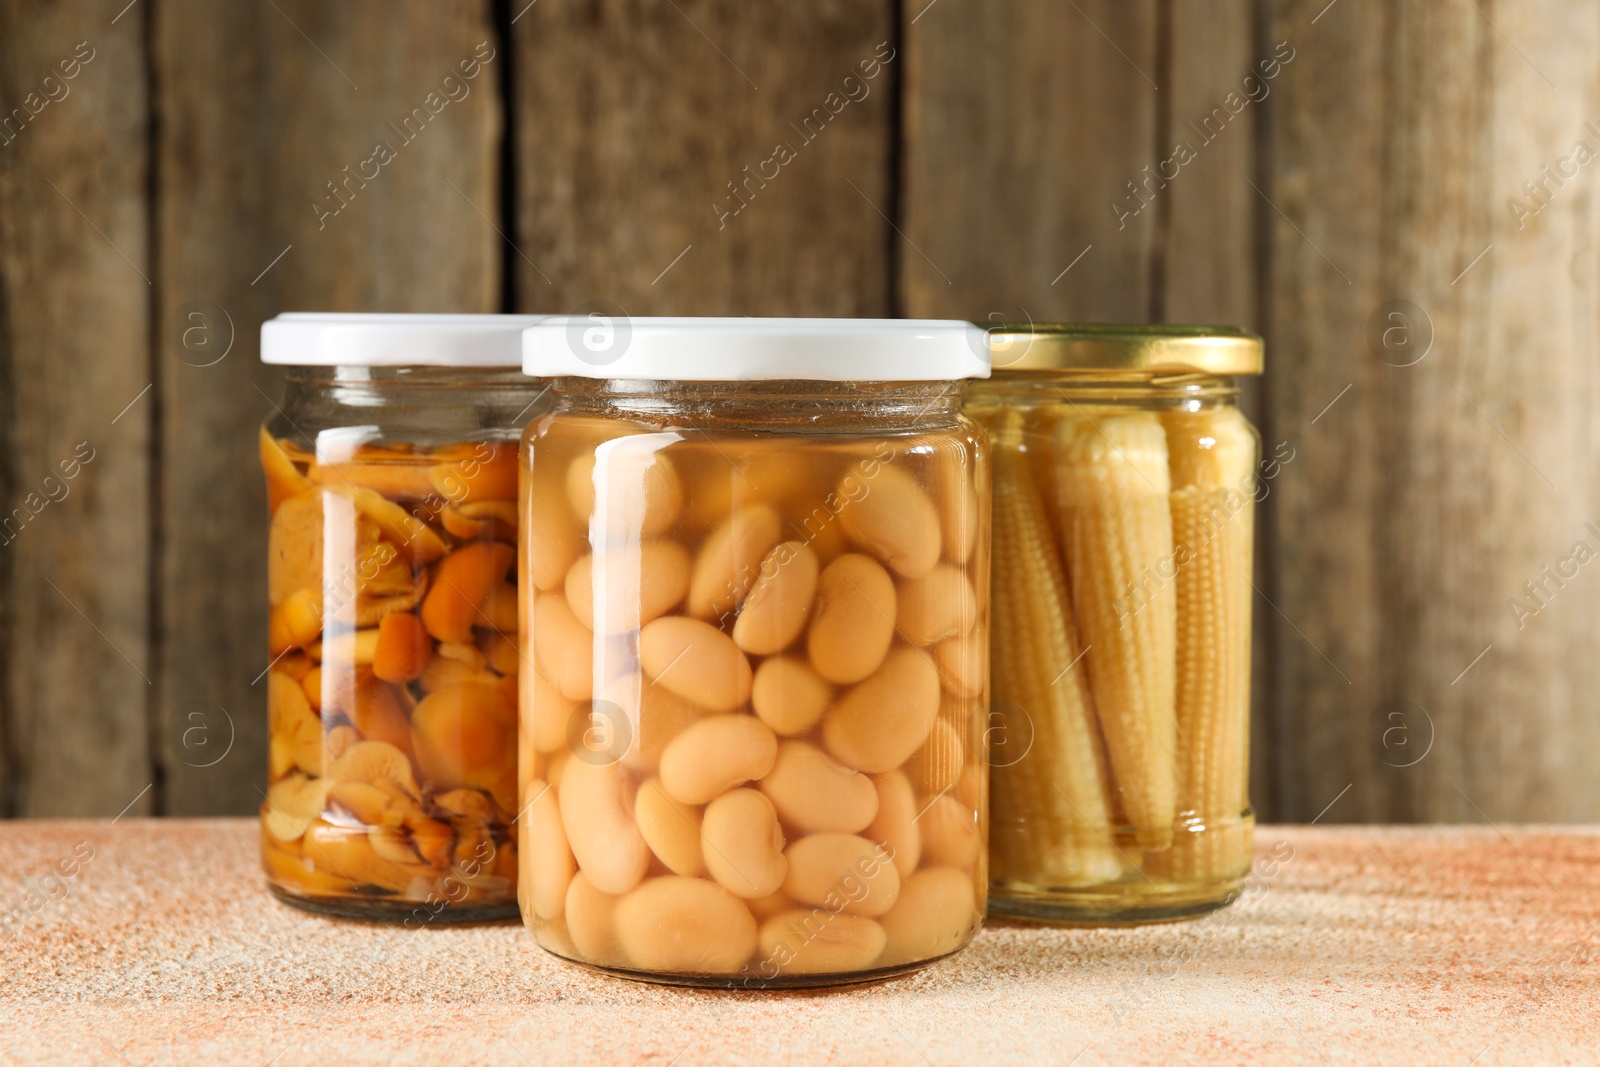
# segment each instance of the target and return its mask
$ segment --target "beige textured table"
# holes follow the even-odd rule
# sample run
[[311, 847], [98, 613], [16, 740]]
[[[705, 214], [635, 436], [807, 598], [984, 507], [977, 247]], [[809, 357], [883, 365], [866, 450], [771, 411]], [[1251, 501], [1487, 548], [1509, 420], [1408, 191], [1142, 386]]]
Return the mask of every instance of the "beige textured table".
[[910, 978], [836, 992], [775, 994], [700, 992], [632, 984], [587, 973], [542, 953], [518, 924], [406, 931], [308, 916], [269, 899], [257, 874], [253, 821], [124, 821], [0, 823], [4, 917], [0, 922], [0, 1063], [472, 1064], [679, 1063], [1067, 1064], [1267, 1061], [1306, 1064], [1600, 1062], [1600, 828], [1261, 828], [1252, 887], [1234, 908], [1201, 921], [1141, 928], [1075, 931], [992, 925], [960, 956]]

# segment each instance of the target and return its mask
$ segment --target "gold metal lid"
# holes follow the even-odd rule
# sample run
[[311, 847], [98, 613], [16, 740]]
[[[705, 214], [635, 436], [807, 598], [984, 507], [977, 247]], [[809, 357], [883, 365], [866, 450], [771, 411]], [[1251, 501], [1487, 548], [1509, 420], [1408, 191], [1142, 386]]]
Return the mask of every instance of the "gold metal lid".
[[1154, 324], [1028, 324], [995, 325], [987, 328], [994, 377], [1002, 377], [1008, 371], [1056, 371], [1075, 374], [1099, 372], [1153, 374], [1257, 375], [1263, 372], [1263, 349], [1261, 337], [1230, 327]]

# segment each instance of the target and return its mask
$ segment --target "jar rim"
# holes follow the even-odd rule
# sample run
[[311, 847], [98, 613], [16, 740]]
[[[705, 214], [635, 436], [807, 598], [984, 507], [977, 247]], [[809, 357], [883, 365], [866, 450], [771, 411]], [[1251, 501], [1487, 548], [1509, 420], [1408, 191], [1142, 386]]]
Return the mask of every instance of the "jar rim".
[[583, 414], [635, 418], [699, 428], [711, 424], [725, 429], [796, 427], [870, 433], [888, 428], [959, 416], [964, 392], [961, 383], [945, 381], [874, 382], [777, 379], [734, 382], [669, 379], [603, 379], [569, 376], [549, 380], [554, 401], [552, 415]]
[[1233, 327], [1172, 324], [1054, 323], [1003, 323], [987, 328], [994, 377], [1004, 377], [1007, 372], [1059, 372], [1064, 375], [1127, 373], [1154, 376], [1197, 374], [1217, 376], [1258, 375], [1263, 372], [1263, 345], [1260, 336]]
[[531, 376], [672, 381], [826, 381], [833, 382], [946, 381], [989, 376], [989, 344], [981, 327], [959, 320], [744, 317], [632, 317], [619, 313], [549, 316], [523, 331], [523, 371]]
[[331, 367], [435, 367], [515, 369], [521, 366], [520, 331], [544, 318], [537, 315], [483, 314], [405, 314], [288, 312], [261, 324], [261, 362], [272, 365]]

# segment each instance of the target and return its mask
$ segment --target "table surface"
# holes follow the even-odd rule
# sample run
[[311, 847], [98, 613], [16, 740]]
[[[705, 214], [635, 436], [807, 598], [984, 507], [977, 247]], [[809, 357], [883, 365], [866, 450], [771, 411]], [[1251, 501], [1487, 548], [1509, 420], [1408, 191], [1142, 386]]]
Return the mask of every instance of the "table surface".
[[908, 978], [832, 992], [724, 993], [641, 985], [588, 973], [543, 953], [518, 923], [404, 929], [314, 917], [271, 900], [258, 873], [253, 820], [0, 822], [5, 862], [0, 884], [0, 1062], [321, 1064], [850, 1063], [938, 1065], [965, 1063], [1162, 1064], [1179, 1061], [1318, 1063], [1596, 1063], [1600, 1054], [1600, 827], [1259, 828], [1256, 871], [1239, 903], [1206, 919], [1158, 926], [1070, 931], [994, 923], [962, 954]]

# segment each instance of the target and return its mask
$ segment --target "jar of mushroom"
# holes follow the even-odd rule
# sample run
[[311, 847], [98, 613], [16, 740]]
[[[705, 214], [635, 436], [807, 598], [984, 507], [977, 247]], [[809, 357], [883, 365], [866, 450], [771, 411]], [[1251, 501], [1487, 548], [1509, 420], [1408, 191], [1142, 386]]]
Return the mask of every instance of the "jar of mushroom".
[[262, 855], [269, 886], [277, 898], [311, 911], [415, 925], [516, 915], [516, 702], [523, 665], [517, 642], [517, 444], [524, 424], [548, 404], [546, 388], [520, 374], [520, 330], [536, 319], [527, 316], [289, 314], [263, 325], [262, 361], [288, 366], [284, 396], [259, 433], [268, 497], [268, 643], [262, 680], [270, 738], [268, 783], [260, 809]]

